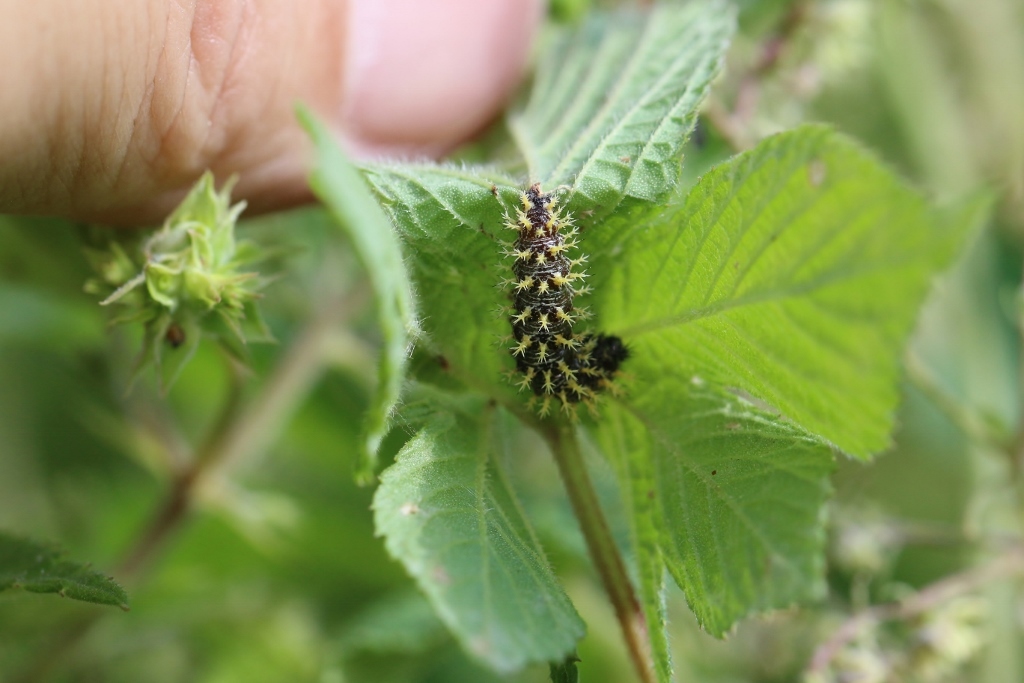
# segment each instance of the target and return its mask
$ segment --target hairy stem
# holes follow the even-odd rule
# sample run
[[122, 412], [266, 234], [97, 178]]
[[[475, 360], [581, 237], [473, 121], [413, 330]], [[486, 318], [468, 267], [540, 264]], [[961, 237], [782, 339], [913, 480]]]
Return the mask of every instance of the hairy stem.
[[645, 683], [654, 683], [655, 679], [651, 657], [647, 645], [647, 626], [624, 562], [606, 521], [585, 464], [574, 432], [571, 427], [550, 425], [545, 428], [545, 434], [552, 448], [557, 465], [585, 539], [589, 552], [613, 607], [624, 637], [630, 657], [641, 680]]

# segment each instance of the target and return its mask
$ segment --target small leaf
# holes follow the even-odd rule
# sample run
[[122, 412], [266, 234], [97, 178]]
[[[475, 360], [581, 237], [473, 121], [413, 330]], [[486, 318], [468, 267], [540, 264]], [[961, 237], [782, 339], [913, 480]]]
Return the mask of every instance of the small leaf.
[[[899, 394], [899, 358], [933, 276], [953, 258], [971, 222], [942, 220], [919, 196], [846, 137], [820, 126], [806, 126], [774, 137], [706, 174], [682, 204], [663, 210], [637, 211], [606, 226], [621, 235], [621, 255], [614, 248], [595, 269], [593, 281], [604, 328], [623, 337], [634, 351], [628, 367], [644, 391], [669, 368], [685, 379], [695, 375], [718, 386], [735, 386], [765, 402], [811, 432], [820, 434], [853, 456], [866, 457], [887, 447]], [[603, 268], [613, 258], [616, 268]]]
[[627, 196], [653, 203], [668, 196], [677, 184], [683, 143], [695, 123], [697, 108], [719, 68], [734, 27], [734, 11], [724, 2], [710, 1], [675, 5], [664, 2], [645, 12], [593, 13], [581, 27], [563, 32], [541, 61], [528, 104], [510, 117], [510, 129], [527, 162], [530, 179], [540, 181], [549, 189], [563, 184], [573, 187], [575, 207], [610, 212]]
[[[676, 373], [668, 370], [631, 409], [608, 405], [601, 428], [603, 443], [654, 472], [639, 506], [633, 495], [634, 526], [657, 526], [661, 539], [660, 552], [677, 583], [681, 586], [700, 624], [714, 635], [722, 636], [738, 619], [752, 612], [782, 607], [823, 596], [824, 546], [822, 507], [830, 489], [827, 477], [833, 468], [831, 450], [825, 442], [743, 400], [706, 387], [695, 386], [679, 391], [690, 384]], [[652, 567], [659, 551], [650, 541], [636, 545], [641, 567]], [[642, 576], [641, 586], [654, 586], [659, 575], [650, 568], [651, 577]], [[645, 602], [650, 602], [654, 591], [645, 588]]]
[[580, 661], [577, 655], [574, 653], [561, 662], [550, 664], [550, 677], [552, 683], [579, 683], [579, 673], [576, 664]]
[[406, 567], [459, 642], [471, 654], [499, 672], [515, 671], [529, 663], [561, 660], [572, 653], [585, 628], [551, 570], [496, 461], [491, 426], [497, 415], [477, 404], [475, 412], [483, 414], [483, 425], [472, 418], [445, 414], [435, 416], [399, 453], [395, 464], [384, 472], [373, 503], [377, 532], [385, 537], [387, 550]]
[[0, 592], [17, 587], [34, 593], [56, 593], [68, 598], [89, 602], [117, 606], [124, 610], [128, 609], [126, 592], [113, 579], [89, 569], [87, 565], [62, 559], [63, 553], [48, 545], [0, 532]]
[[[159, 372], [160, 387], [165, 392], [174, 385], [184, 368], [191, 360], [198, 349], [204, 330], [197, 316], [186, 311], [173, 318], [167, 313], [146, 327], [144, 343], [152, 352], [156, 360], [155, 364]], [[217, 318], [205, 322], [211, 331], [216, 329]], [[223, 340], [230, 341], [230, 335], [220, 335]], [[230, 348], [229, 344], [225, 342], [225, 348]]]
[[377, 451], [388, 427], [388, 419], [399, 398], [410, 342], [418, 333], [412, 289], [402, 256], [401, 248], [391, 224], [373, 199], [360, 175], [347, 159], [328, 129], [307, 110], [300, 107], [298, 117], [313, 141], [317, 156], [317, 165], [310, 178], [311, 187], [320, 200], [325, 204], [340, 227], [346, 231], [363, 261], [377, 297], [378, 318], [383, 338], [383, 348], [378, 371], [378, 388], [365, 423], [364, 451], [357, 467], [356, 478], [365, 483], [372, 479]]

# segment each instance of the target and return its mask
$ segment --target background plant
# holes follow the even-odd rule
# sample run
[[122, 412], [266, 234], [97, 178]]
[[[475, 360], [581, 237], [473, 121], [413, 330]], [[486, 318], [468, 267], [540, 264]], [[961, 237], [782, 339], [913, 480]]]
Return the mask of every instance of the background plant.
[[[678, 680], [871, 680], [1018, 680], [1015, 579], [1019, 574], [1017, 316], [1022, 134], [1009, 115], [1024, 62], [992, 58], [991, 44], [1014, 45], [1012, 12], [994, 0], [971, 12], [943, 3], [917, 8], [851, 1], [740, 4], [738, 34], [729, 4], [697, 3], [610, 15], [565, 2], [552, 10], [575, 22], [552, 33], [533, 82], [499, 134], [464, 156], [490, 163], [433, 166], [381, 164], [360, 169], [379, 206], [315, 121], [306, 119], [321, 156], [313, 184], [327, 207], [249, 221], [244, 235], [282, 253], [281, 280], [265, 292], [264, 314], [279, 347], [249, 347], [252, 373], [204, 342], [166, 399], [145, 376], [126, 399], [133, 331], [104, 332], [96, 301], [77, 292], [88, 275], [74, 231], [15, 218], [0, 233], [0, 346], [3, 526], [54, 539], [135, 587], [129, 616], [5, 591], [0, 606], [0, 671], [73, 680], [486, 680], [497, 672], [532, 680], [572, 680], [574, 651], [584, 680], [669, 679], [671, 650]], [[500, 216], [525, 178], [568, 187], [590, 263], [595, 328], [622, 335], [632, 347], [623, 399], [610, 399], [577, 427], [537, 420], [500, 376], [510, 361], [491, 342], [507, 325], [497, 317]], [[932, 277], [963, 250], [968, 254], [932, 297], [907, 356], [904, 346]], [[743, 622], [725, 644], [713, 641], [746, 615], [798, 603], [805, 608]], [[888, 449], [900, 395], [905, 395], [894, 451], [869, 467], [855, 462]], [[824, 505], [834, 485], [838, 499], [827, 566]], [[350, 483], [352, 467], [364, 482], [391, 461], [374, 496]], [[941, 201], [927, 200], [886, 165], [928, 187]], [[808, 119], [829, 120], [864, 142], [819, 125], [798, 125]], [[1003, 189], [996, 195], [968, 194], [984, 184]], [[967, 239], [995, 208], [982, 238]], [[416, 579], [418, 593], [384, 548]]]

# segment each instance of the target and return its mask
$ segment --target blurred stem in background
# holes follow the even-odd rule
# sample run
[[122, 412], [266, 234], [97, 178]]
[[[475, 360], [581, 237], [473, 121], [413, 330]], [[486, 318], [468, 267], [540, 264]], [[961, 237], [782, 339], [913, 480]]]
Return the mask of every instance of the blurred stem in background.
[[[229, 353], [222, 353], [228, 376], [228, 388], [207, 436], [189, 453], [174, 457], [175, 466], [167, 468], [169, 490], [138, 535], [125, 551], [114, 573], [131, 589], [145, 581], [147, 570], [187, 520], [198, 498], [219, 496], [229, 478], [239, 470], [254, 466], [276, 441], [300, 405], [305, 401], [324, 373], [332, 364], [342, 359], [360, 372], [365, 372], [373, 353], [368, 345], [342, 326], [356, 312], [363, 296], [319, 293], [312, 314], [297, 331], [271, 371], [250, 398], [245, 391], [254, 375]], [[105, 613], [96, 611], [85, 618], [69, 624], [16, 680], [32, 681], [43, 680], [51, 670], [61, 665], [63, 656], [78, 644]], [[145, 429], [152, 432], [153, 440], [162, 440], [161, 435], [178, 434], [168, 412], [160, 411], [157, 424], [150, 423]]]
[[196, 491], [211, 486], [219, 479], [230, 476], [231, 470], [259, 459], [274, 442], [285, 425], [322, 375], [335, 337], [344, 334], [339, 324], [352, 310], [344, 301], [326, 300], [298, 333], [254, 398], [244, 401], [243, 385], [248, 372], [229, 356], [225, 358], [231, 380], [228, 395], [210, 433], [198, 448], [186, 469], [176, 476], [166, 499], [119, 566], [127, 581], [134, 578], [154, 556], [186, 517]]

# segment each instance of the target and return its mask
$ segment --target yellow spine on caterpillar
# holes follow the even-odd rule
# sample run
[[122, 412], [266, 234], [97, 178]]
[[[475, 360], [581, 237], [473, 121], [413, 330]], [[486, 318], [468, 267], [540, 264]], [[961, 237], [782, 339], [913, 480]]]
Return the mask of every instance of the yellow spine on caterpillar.
[[538, 182], [522, 193], [514, 216], [506, 216], [506, 228], [517, 231], [517, 239], [506, 249], [506, 255], [512, 258], [513, 279], [507, 281], [513, 305], [509, 315], [514, 340], [510, 350], [521, 378], [517, 383], [521, 391], [528, 388], [539, 398], [541, 415], [549, 413], [556, 401], [568, 413], [577, 402], [591, 405], [597, 393], [609, 387], [621, 364], [628, 356], [628, 350], [617, 336], [573, 332], [573, 323], [586, 316], [586, 312], [574, 306], [574, 297], [588, 290], [581, 284], [587, 273], [577, 269], [587, 260], [584, 255], [570, 259], [566, 253], [577, 246], [576, 233], [571, 216], [556, 207], [558, 200], [553, 194], [544, 194]]

